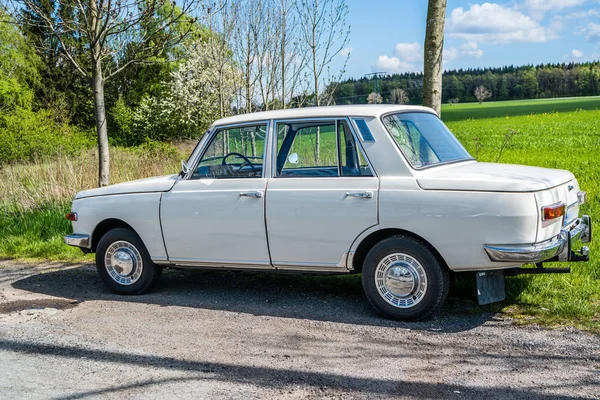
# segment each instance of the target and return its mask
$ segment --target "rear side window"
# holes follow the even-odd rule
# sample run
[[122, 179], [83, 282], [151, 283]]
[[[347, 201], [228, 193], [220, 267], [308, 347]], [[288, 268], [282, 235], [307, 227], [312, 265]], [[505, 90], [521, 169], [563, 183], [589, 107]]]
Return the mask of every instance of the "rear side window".
[[276, 125], [277, 135], [276, 177], [307, 177], [374, 176], [368, 163], [346, 120], [336, 119], [335, 120], [315, 121], [281, 122]]
[[419, 168], [448, 162], [473, 159], [469, 154], [439, 118], [433, 114], [409, 112], [393, 114], [383, 117], [384, 125], [406, 158], [414, 168]]
[[276, 176], [300, 176], [304, 177], [317, 176], [338, 176], [338, 155], [336, 135], [336, 121], [324, 121], [318, 123], [278, 125], [278, 147]]

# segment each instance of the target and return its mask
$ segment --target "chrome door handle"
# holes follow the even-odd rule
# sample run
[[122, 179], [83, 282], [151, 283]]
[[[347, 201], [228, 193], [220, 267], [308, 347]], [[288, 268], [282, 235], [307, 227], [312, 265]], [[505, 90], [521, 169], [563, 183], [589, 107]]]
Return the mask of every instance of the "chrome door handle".
[[346, 192], [346, 196], [356, 197], [368, 199], [373, 197], [373, 192], [371, 191], [368, 191], [364, 192]]
[[240, 192], [239, 195], [243, 197], [261, 198], [262, 197], [262, 193], [257, 191], [252, 192], [252, 191], [250, 192]]

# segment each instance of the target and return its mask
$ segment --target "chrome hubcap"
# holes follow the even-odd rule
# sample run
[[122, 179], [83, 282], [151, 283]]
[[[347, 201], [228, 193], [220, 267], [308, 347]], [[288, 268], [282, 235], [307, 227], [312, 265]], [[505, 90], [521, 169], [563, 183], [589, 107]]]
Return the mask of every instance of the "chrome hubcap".
[[141, 255], [135, 246], [128, 242], [124, 241], [117, 241], [110, 245], [105, 254], [105, 267], [110, 277], [116, 282], [122, 285], [130, 285], [134, 283], [140, 278], [143, 268], [143, 264]]
[[375, 277], [375, 282], [379, 293], [385, 301], [394, 306], [400, 308], [409, 308], [413, 307], [423, 299], [427, 289], [427, 277], [422, 266], [416, 259], [409, 255], [402, 253], [394, 253], [383, 258], [377, 266]]

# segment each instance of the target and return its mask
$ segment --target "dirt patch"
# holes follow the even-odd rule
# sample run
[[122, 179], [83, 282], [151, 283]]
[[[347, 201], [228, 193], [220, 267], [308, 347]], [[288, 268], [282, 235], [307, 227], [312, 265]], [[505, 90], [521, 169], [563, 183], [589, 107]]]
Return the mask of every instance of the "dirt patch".
[[35, 300], [19, 300], [6, 303], [0, 304], [0, 314], [6, 314], [28, 310], [37, 310], [50, 309], [63, 310], [75, 307], [80, 303], [76, 300], [48, 299], [39, 299]]

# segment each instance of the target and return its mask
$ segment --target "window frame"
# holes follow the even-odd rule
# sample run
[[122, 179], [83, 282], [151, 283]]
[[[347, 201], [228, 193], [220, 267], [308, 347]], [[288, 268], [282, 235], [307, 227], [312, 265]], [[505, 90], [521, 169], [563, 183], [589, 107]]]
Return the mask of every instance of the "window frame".
[[[271, 120], [258, 120], [232, 124], [214, 126], [210, 128], [206, 135], [209, 135], [198, 154], [190, 165], [194, 165], [193, 166], [185, 177], [184, 180], [199, 181], [203, 179], [223, 180], [244, 179], [263, 179], [268, 176], [265, 170], [269, 164], [268, 160], [270, 152], [269, 148], [271, 129]], [[227, 129], [241, 128], [251, 126], [266, 126], [263, 153], [264, 154], [262, 167], [261, 176], [253, 177], [238, 177], [240, 176], [217, 178], [206, 178], [192, 179], [193, 173], [198, 168], [198, 164], [202, 159], [220, 131]], [[199, 140], [204, 141], [204, 137]]]
[[[275, 119], [271, 120], [272, 124], [270, 145], [271, 147], [271, 161], [270, 170], [271, 168], [270, 178], [308, 179], [317, 178], [378, 178], [377, 173], [372, 164], [367, 153], [364, 148], [351, 119], [356, 117], [342, 116], [344, 117], [319, 117], [291, 118]], [[277, 140], [278, 124], [288, 124], [308, 122], [322, 122], [333, 122], [335, 128], [336, 140], [337, 160], [338, 176], [285, 176], [277, 175], [277, 161], [278, 151]], [[372, 176], [346, 176], [342, 175], [342, 169], [340, 153], [339, 128], [339, 121], [345, 121], [354, 139], [360, 150], [372, 173]]]

